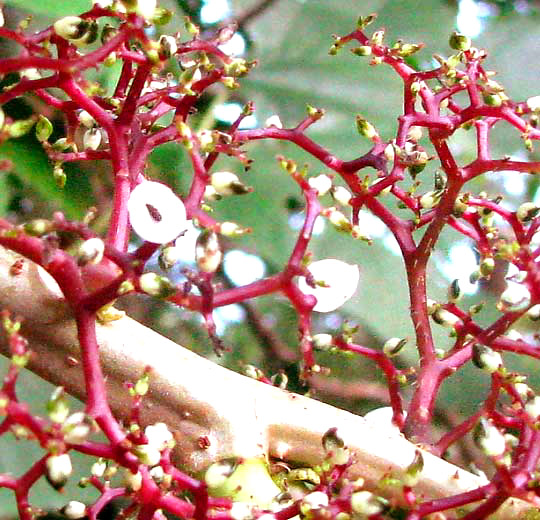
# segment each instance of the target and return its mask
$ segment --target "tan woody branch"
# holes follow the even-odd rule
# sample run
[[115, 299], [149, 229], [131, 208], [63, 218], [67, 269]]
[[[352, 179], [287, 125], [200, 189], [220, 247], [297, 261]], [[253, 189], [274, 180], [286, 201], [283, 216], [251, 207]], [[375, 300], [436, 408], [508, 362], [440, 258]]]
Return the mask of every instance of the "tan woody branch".
[[[321, 439], [327, 429], [335, 427], [354, 455], [355, 464], [350, 468], [351, 477], [363, 477], [372, 489], [385, 474], [399, 475], [413, 460], [417, 447], [392, 429], [372, 426], [364, 418], [311, 399], [258, 382], [221, 367], [189, 351], [128, 317], [97, 327], [102, 365], [107, 378], [108, 398], [115, 415], [122, 420], [129, 413], [128, 396], [124, 383], [136, 381], [148, 366], [152, 370], [150, 390], [144, 400], [142, 419], [144, 423], [163, 421], [177, 433], [176, 462], [188, 471], [199, 471], [218, 458], [231, 455], [250, 456], [263, 454], [293, 462], [311, 465], [321, 462], [324, 456]], [[84, 400], [84, 384], [81, 367], [73, 363], [79, 356], [75, 325], [61, 296], [43, 283], [43, 276], [35, 264], [25, 259], [22, 273], [11, 275], [10, 268], [19, 256], [0, 247], [0, 308], [6, 308], [24, 319], [23, 332], [34, 353], [28, 368], [53, 384], [62, 386], [73, 395]], [[486, 481], [424, 451], [425, 466], [416, 492], [425, 498], [436, 498], [454, 495], [484, 485]], [[511, 499], [495, 518], [517, 518], [531, 507], [525, 502]], [[7, 356], [8, 351], [5, 334], [0, 331], [0, 351]], [[209, 442], [209, 448], [200, 442], [204, 436]]]

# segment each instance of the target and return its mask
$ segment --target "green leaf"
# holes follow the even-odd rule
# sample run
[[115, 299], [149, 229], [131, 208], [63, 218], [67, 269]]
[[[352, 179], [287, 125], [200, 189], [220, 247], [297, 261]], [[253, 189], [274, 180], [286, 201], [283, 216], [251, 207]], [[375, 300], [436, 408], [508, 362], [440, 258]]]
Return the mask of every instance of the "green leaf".
[[65, 188], [61, 189], [57, 187], [53, 178], [51, 164], [42, 149], [36, 145], [34, 139], [30, 137], [26, 137], [19, 139], [11, 139], [0, 144], [0, 159], [8, 159], [12, 161], [14, 166], [12, 172], [26, 185], [30, 187], [32, 191], [43, 199], [52, 203], [56, 209], [62, 210], [68, 218], [81, 218], [92, 203], [89, 184], [87, 177], [73, 172], [68, 174], [68, 181]]
[[71, 0], [67, 2], [56, 0], [42, 0], [38, 1], [32, 0], [7, 0], [6, 4], [14, 6], [24, 10], [30, 13], [37, 13], [55, 18], [56, 18], [68, 15], [77, 15], [91, 9], [93, 3], [89, 0]]

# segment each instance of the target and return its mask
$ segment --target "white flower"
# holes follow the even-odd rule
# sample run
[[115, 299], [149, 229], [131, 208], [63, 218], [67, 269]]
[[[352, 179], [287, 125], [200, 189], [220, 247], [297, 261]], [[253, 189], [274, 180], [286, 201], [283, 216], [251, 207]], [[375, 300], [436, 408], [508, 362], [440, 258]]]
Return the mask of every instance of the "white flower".
[[315, 288], [308, 285], [304, 277], [301, 277], [298, 282], [298, 286], [303, 293], [313, 295], [317, 298], [317, 302], [313, 310], [320, 312], [330, 312], [338, 308], [351, 298], [355, 292], [359, 281], [359, 270], [357, 265], [351, 265], [336, 259], [325, 259], [311, 263], [308, 267], [316, 282], [323, 282], [324, 286], [318, 284]]
[[147, 426], [145, 429], [145, 435], [147, 439], [148, 444], [156, 448], [161, 451], [167, 447], [172, 447], [174, 443], [173, 435], [172, 434], [165, 423], [161, 422], [151, 425]]
[[274, 114], [266, 119], [265, 122], [265, 127], [269, 127], [273, 126], [279, 129], [282, 129], [283, 127], [282, 123], [279, 117], [279, 116]]
[[322, 174], [315, 177], [310, 177], [308, 180], [310, 187], [317, 190], [318, 196], [322, 196], [326, 194], [331, 189], [332, 185], [332, 181], [330, 177], [326, 175]]
[[130, 223], [134, 230], [142, 239], [155, 243], [167, 243], [178, 237], [187, 228], [186, 211], [183, 203], [170, 188], [163, 184], [151, 181], [143, 181], [132, 191], [128, 203], [128, 208]]
[[532, 97], [527, 99], [526, 103], [528, 107], [531, 111], [539, 111], [540, 109], [540, 96], [534, 96]]

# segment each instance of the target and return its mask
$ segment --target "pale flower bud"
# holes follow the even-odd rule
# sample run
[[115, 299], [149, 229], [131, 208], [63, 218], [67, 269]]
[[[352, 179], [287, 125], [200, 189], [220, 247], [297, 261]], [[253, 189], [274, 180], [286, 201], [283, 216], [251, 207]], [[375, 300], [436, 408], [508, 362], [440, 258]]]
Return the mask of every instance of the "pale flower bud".
[[382, 513], [387, 506], [383, 500], [372, 493], [364, 490], [356, 492], [351, 495], [351, 509], [356, 513], [367, 517]]
[[326, 175], [322, 174], [316, 177], [312, 177], [308, 179], [308, 183], [311, 187], [317, 191], [318, 196], [324, 196], [331, 189], [332, 185], [332, 180]]
[[139, 285], [142, 291], [149, 295], [164, 298], [173, 294], [176, 290], [175, 286], [168, 278], [160, 276], [153, 272], [147, 272], [139, 277]]
[[359, 281], [359, 269], [357, 265], [351, 265], [336, 259], [325, 259], [311, 263], [307, 268], [313, 276], [316, 282], [319, 282], [315, 288], [308, 285], [304, 277], [301, 277], [298, 282], [298, 286], [303, 293], [316, 296], [317, 302], [313, 310], [317, 312], [330, 312], [338, 308], [351, 298], [355, 292]]
[[128, 203], [128, 208], [130, 223], [134, 230], [142, 239], [155, 243], [167, 243], [178, 237], [186, 228], [186, 211], [183, 203], [170, 188], [161, 183], [150, 181], [143, 181], [132, 191]]
[[473, 347], [473, 355], [472, 360], [475, 365], [489, 373], [494, 373], [504, 364], [500, 353], [485, 345], [475, 344]]
[[61, 509], [61, 513], [69, 520], [75, 520], [83, 518], [86, 516], [86, 505], [81, 502], [77, 501], [70, 501]]
[[211, 186], [221, 195], [231, 195], [235, 194], [238, 195], [248, 193], [251, 191], [242, 183], [240, 181], [237, 175], [231, 172], [225, 171], [221, 171], [211, 174]]
[[84, 442], [90, 433], [92, 426], [92, 420], [83, 412], [76, 412], [69, 416], [62, 425], [62, 431], [64, 435], [64, 441], [68, 443], [77, 444]]
[[329, 350], [332, 346], [332, 342], [333, 340], [332, 335], [324, 333], [314, 335], [312, 339], [313, 343], [313, 347], [318, 350], [323, 350], [321, 351]]
[[344, 206], [348, 205], [352, 197], [351, 193], [347, 189], [342, 186], [336, 186], [331, 189], [331, 194], [335, 201]]
[[498, 305], [499, 310], [504, 311], [511, 311], [511, 312], [523, 310], [530, 304], [531, 296], [529, 289], [525, 285], [514, 283], [509, 283], [507, 287], [501, 295]]
[[66, 483], [73, 470], [70, 457], [68, 453], [64, 453], [62, 454], [49, 456], [46, 461], [46, 477], [49, 483], [56, 489], [62, 488]]
[[217, 235], [215, 232], [207, 230], [203, 230], [197, 239], [196, 248], [196, 260], [198, 268], [202, 271], [207, 272], [215, 272], [218, 268], [222, 259], [222, 251], [221, 251]]
[[392, 357], [398, 354], [403, 348], [407, 342], [407, 338], [400, 338], [394, 337], [389, 339], [384, 343], [383, 347], [383, 351], [387, 356]]
[[328, 506], [329, 502], [329, 499], [327, 494], [321, 491], [316, 491], [304, 496], [300, 504], [300, 510], [303, 515], [308, 515], [310, 511], [320, 509]]
[[89, 264], [99, 264], [103, 258], [104, 254], [105, 245], [103, 240], [99, 238], [95, 237], [96, 238], [91, 238], [83, 242], [79, 247], [77, 254], [77, 259], [78, 265], [83, 266]]
[[131, 491], [137, 491], [141, 488], [142, 484], [142, 476], [140, 472], [132, 473], [129, 469], [125, 468], [123, 477], [126, 488]]
[[506, 451], [506, 441], [504, 436], [496, 426], [492, 425], [489, 421], [484, 418], [481, 418], [474, 431], [474, 439], [479, 448], [488, 456], [500, 456]]
[[90, 150], [94, 151], [98, 149], [100, 145], [102, 140], [102, 136], [100, 128], [91, 128], [86, 130], [83, 136], [83, 148], [86, 150]]
[[526, 100], [526, 103], [528, 107], [531, 111], [536, 112], [540, 111], [540, 94], [539, 96], [535, 96], [531, 97]]
[[540, 414], [540, 396], [535, 396], [526, 402], [525, 407], [525, 411], [530, 418], [535, 422]]
[[147, 426], [144, 432], [147, 439], [148, 444], [156, 448], [161, 451], [167, 448], [172, 448], [175, 443], [173, 435], [165, 423], [161, 422], [151, 425]]
[[155, 466], [159, 463], [161, 458], [161, 454], [159, 450], [155, 447], [147, 444], [137, 445], [132, 448], [132, 451], [139, 460], [142, 463], [149, 466]]

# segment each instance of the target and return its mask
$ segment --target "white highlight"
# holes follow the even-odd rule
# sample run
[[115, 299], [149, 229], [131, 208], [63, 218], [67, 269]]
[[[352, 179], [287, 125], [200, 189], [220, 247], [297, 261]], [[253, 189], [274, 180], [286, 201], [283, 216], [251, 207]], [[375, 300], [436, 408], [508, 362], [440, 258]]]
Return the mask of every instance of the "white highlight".
[[246, 253], [240, 250], [232, 250], [227, 252], [224, 258], [224, 269], [227, 276], [236, 286], [240, 286], [249, 284], [263, 278], [266, 272], [266, 267], [264, 263], [258, 256]]
[[326, 259], [314, 262], [308, 266], [308, 269], [314, 277], [316, 282], [324, 282], [328, 287], [318, 286], [314, 288], [308, 285], [304, 277], [300, 277], [298, 281], [298, 286], [303, 293], [313, 295], [317, 298], [317, 302], [313, 310], [317, 312], [330, 312], [340, 307], [353, 296], [356, 291], [359, 280], [359, 269], [357, 265], [351, 265], [336, 259]]
[[132, 192], [128, 201], [129, 220], [134, 231], [144, 240], [160, 244], [170, 242], [179, 236], [187, 228], [186, 211], [183, 203], [170, 188], [163, 184], [152, 181], [142, 181]]

